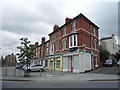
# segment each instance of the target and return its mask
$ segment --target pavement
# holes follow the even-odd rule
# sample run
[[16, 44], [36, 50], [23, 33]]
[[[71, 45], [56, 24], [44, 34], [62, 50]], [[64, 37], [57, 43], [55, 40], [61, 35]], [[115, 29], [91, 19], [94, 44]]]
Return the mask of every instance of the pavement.
[[[46, 82], [53, 81], [98, 81], [96, 80], [100, 81], [104, 80], [102, 81], [108, 80], [106, 81], [111, 80], [118, 80], [120, 75], [114, 74], [108, 74], [92, 73], [89, 72], [85, 73], [79, 73], [81, 74], [68, 72], [55, 71], [47, 70], [44, 72], [32, 72], [30, 73], [30, 77], [24, 77], [24, 72], [22, 70], [18, 70], [14, 71], [16, 70], [12, 67], [8, 67], [6, 68], [2, 68], [2, 80], [5, 81], [10, 81], [8, 80], [15, 81], [38, 81], [43, 82], [48, 81]], [[5, 73], [7, 72], [7, 74]], [[6, 70], [7, 68], [7, 71]]]

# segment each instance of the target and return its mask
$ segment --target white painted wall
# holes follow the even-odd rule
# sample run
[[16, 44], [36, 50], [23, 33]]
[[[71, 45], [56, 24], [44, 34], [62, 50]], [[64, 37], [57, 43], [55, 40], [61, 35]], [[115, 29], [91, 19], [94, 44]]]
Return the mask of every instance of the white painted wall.
[[112, 54], [115, 54], [117, 51], [117, 47], [115, 37], [111, 38], [113, 39], [108, 39], [100, 41], [100, 44]]

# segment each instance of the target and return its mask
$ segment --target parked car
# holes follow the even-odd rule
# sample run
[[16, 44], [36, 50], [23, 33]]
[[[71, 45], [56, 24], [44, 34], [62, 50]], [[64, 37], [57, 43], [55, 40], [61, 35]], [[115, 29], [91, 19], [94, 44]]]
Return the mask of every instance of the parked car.
[[42, 65], [36, 64], [38, 65], [31, 65], [27, 67], [24, 68], [24, 70], [27, 70], [28, 67], [28, 71], [41, 71], [39, 70], [44, 71], [45, 71], [45, 69], [43, 65]]
[[104, 66], [106, 66], [110, 67], [114, 66], [114, 61], [110, 59], [109, 59], [105, 61]]
[[30, 65], [26, 64], [22, 67], [22, 71], [23, 70], [28, 67], [30, 67]]
[[19, 69], [23, 69], [21, 68], [25, 65], [16, 65], [16, 67], [14, 68]]
[[16, 65], [15, 68], [18, 69], [20, 68], [20, 65]]
[[117, 66], [120, 67], [120, 59], [117, 63]]

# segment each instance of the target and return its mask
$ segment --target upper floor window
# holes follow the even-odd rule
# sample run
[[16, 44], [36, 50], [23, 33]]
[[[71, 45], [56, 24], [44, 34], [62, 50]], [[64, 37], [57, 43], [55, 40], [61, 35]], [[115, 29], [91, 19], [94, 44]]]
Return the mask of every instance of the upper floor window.
[[72, 31], [76, 31], [76, 21], [73, 21], [72, 24]]
[[56, 51], [59, 51], [60, 49], [60, 42], [57, 42], [56, 45]]
[[46, 47], [50, 46], [49, 45], [49, 43], [46, 43]]
[[48, 48], [46, 48], [46, 55], [48, 55]]
[[69, 48], [76, 47], [77, 47], [77, 34], [72, 34], [74, 35], [70, 35], [69, 38]]
[[52, 42], [50, 45], [50, 49], [49, 53], [52, 54], [53, 54], [54, 50], [54, 44]]
[[63, 30], [63, 35], [66, 35], [66, 27], [64, 27]]
[[98, 48], [97, 47], [97, 40], [95, 38], [94, 43], [94, 49]]
[[58, 29], [57, 36], [55, 37], [59, 38], [60, 34], [59, 30]]
[[54, 39], [54, 35], [51, 35], [51, 39], [53, 40]]
[[91, 48], [93, 48], [92, 44], [93, 46], [93, 44], [92, 40], [93, 42], [93, 38], [91, 36]]
[[64, 39], [62, 41], [62, 48], [63, 50], [66, 49], [66, 41], [68, 40]]
[[94, 28], [94, 34], [96, 37], [96, 28]]
[[90, 31], [92, 34], [92, 28], [93, 28], [91, 24], [90, 26]]

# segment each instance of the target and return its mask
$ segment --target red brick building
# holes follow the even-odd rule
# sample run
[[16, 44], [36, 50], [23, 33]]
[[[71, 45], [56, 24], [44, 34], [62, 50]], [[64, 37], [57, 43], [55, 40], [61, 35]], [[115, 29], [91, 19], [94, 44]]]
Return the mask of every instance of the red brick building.
[[41, 64], [45, 66], [46, 68], [48, 65], [48, 54], [49, 56], [48, 48], [49, 40], [47, 41], [45, 41], [45, 37], [44, 36], [41, 40], [41, 44], [39, 46], [38, 42], [35, 43], [35, 47], [36, 47], [34, 51], [35, 55], [32, 60], [31, 63], [32, 64]]
[[10, 55], [5, 56], [4, 64], [8, 66], [16, 65], [17, 63], [16, 57], [13, 53]]
[[49, 44], [49, 61], [48, 59], [49, 66], [48, 64], [49, 69], [60, 70], [74, 72], [78, 73], [83, 72], [90, 70], [91, 70], [98, 67], [100, 63], [99, 52], [99, 35], [98, 31], [99, 27], [92, 22], [82, 14], [79, 14], [79, 15], [73, 18], [74, 19], [68, 18], [65, 19], [65, 24], [59, 27], [60, 26], [56, 25], [53, 28], [53, 32], [49, 34], [50, 39]]

